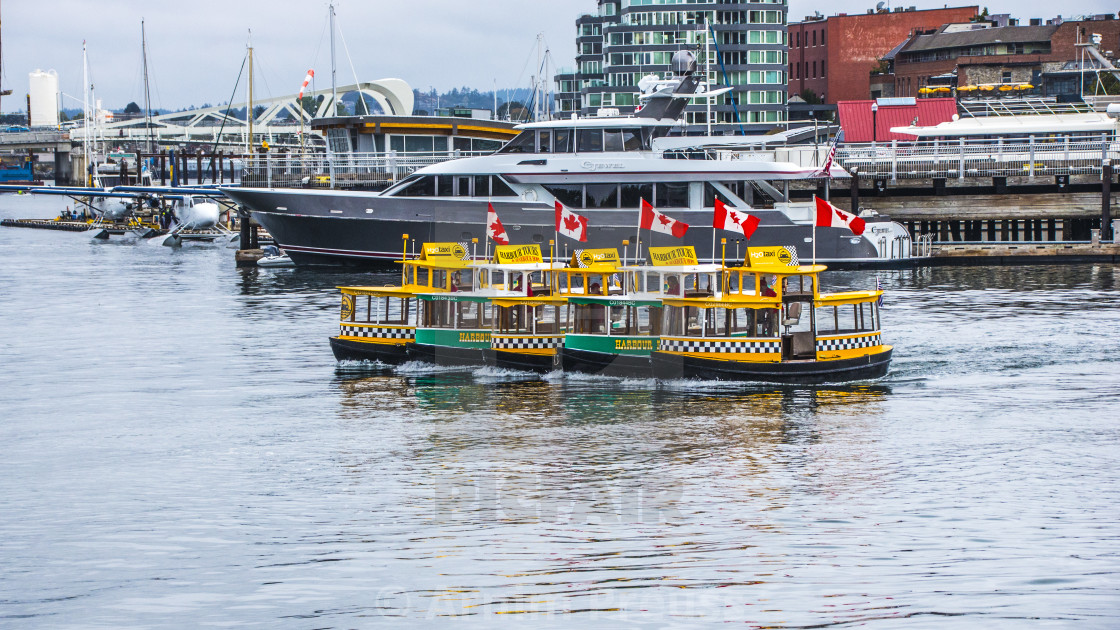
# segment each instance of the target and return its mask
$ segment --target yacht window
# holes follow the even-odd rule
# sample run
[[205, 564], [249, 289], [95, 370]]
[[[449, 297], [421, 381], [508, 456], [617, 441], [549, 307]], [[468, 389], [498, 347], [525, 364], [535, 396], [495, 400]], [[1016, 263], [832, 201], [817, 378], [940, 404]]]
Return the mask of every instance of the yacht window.
[[636, 208], [640, 207], [641, 198], [651, 202], [653, 198], [653, 184], [622, 184], [620, 197], [621, 201], [621, 207], [626, 208]]
[[551, 130], [542, 130], [538, 132], [538, 153], [551, 153]]
[[429, 153], [433, 152], [433, 138], [430, 136], [405, 136], [405, 153]]
[[491, 176], [491, 196], [497, 197], [502, 196], [519, 196], [504, 180], [497, 176]]
[[436, 196], [435, 188], [436, 184], [434, 176], [423, 176], [418, 178], [413, 182], [405, 186], [395, 193], [395, 196], [410, 197], [425, 197]]
[[603, 148], [602, 130], [598, 129], [581, 129], [577, 131], [578, 135], [577, 152], [601, 152]]
[[714, 203], [717, 198], [727, 205], [738, 205], [736, 202], [720, 191], [715, 188], [711, 183], [705, 183], [704, 188], [704, 207], [714, 207], [715, 203]]
[[608, 130], [604, 132], [604, 150], [610, 152], [620, 152], [624, 150], [623, 137], [622, 132], [618, 130]]
[[536, 132], [531, 130], [522, 132], [497, 152], [502, 153], [530, 153], [534, 152], [535, 146]]
[[547, 185], [543, 187], [564, 205], [575, 208], [583, 208], [583, 185]]
[[618, 184], [586, 184], [586, 208], [618, 208]]
[[456, 192], [456, 196], [471, 196], [470, 189], [471, 177], [467, 176], [458, 176], [454, 178], [455, 180], [457, 189]]
[[479, 197], [485, 197], [490, 196], [489, 176], [483, 175], [476, 175], [473, 177], [474, 181], [474, 196]]
[[643, 149], [641, 130], [637, 129], [627, 129], [622, 131], [624, 150], [627, 151], [637, 151]]
[[433, 137], [434, 147], [435, 152], [448, 152], [448, 138], [441, 136]]
[[689, 207], [689, 201], [688, 196], [689, 184], [686, 182], [678, 183], [658, 183], [656, 186], [656, 200], [653, 205], [658, 208], [681, 207]]
[[554, 131], [554, 153], [571, 153], [572, 151], [571, 143], [572, 137], [572, 132], [568, 129], [558, 129]]
[[446, 197], [453, 196], [453, 177], [445, 175], [436, 177], [437, 183], [437, 196]]

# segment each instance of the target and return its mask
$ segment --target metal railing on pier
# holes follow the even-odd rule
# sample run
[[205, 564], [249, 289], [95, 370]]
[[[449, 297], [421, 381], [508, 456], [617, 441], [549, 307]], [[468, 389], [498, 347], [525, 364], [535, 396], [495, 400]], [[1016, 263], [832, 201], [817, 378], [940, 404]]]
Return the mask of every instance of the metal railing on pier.
[[490, 152], [453, 151], [428, 153], [401, 153], [390, 151], [385, 153], [307, 154], [303, 155], [283, 154], [270, 154], [258, 155], [246, 160], [242, 173], [242, 185], [247, 187], [294, 188], [347, 188], [380, 189], [402, 179], [420, 168], [453, 159], [486, 155]]

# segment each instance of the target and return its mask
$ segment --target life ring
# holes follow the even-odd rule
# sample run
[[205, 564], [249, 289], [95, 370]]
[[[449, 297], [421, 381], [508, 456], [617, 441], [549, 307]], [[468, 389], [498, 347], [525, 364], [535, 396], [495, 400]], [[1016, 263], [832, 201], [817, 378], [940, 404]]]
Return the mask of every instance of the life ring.
[[529, 202], [533, 202], [537, 200], [537, 195], [534, 189], [529, 188], [525, 190], [522, 194], [523, 200]]

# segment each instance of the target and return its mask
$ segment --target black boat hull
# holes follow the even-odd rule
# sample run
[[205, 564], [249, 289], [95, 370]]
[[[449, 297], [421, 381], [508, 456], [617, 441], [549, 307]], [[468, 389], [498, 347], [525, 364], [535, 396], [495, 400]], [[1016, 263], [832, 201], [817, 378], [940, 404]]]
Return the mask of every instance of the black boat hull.
[[335, 357], [340, 361], [346, 360], [361, 361], [376, 361], [390, 365], [399, 365], [407, 360], [406, 348], [405, 344], [398, 344], [376, 343], [350, 340], [337, 337], [330, 337], [330, 344]]
[[880, 378], [886, 374], [889, 368], [892, 350], [850, 359], [823, 361], [796, 361], [776, 363], [756, 363], [707, 359], [656, 351], [651, 354], [651, 364], [654, 377], [663, 380], [690, 379], [705, 380], [770, 382], [792, 384], [809, 384], [832, 383]]
[[556, 369], [556, 355], [550, 354], [543, 355], [518, 353], [492, 349], [484, 351], [486, 365], [499, 368], [540, 373], [547, 373]]
[[446, 367], [478, 367], [485, 364], [485, 349], [475, 348], [461, 348], [410, 343], [407, 349], [409, 361], [419, 361]]
[[618, 354], [613, 354], [574, 349], [565, 347], [560, 350], [560, 362], [564, 371], [627, 378], [647, 379], [652, 377], [652, 373], [649, 356]]

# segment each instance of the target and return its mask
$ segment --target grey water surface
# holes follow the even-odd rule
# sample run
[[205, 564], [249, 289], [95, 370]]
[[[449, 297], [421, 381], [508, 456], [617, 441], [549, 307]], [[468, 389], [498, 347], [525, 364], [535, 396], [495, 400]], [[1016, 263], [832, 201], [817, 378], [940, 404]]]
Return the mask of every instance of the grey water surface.
[[[128, 239], [94, 244], [83, 234], [0, 228], [0, 627], [67, 628], [265, 627], [324, 628], [433, 626], [686, 627], [725, 622], [768, 628], [923, 628], [1120, 627], [1120, 276], [1116, 265], [950, 268], [828, 273], [827, 287], [885, 288], [884, 337], [896, 347], [891, 373], [880, 381], [843, 386], [795, 387], [630, 381], [490, 372], [384, 371], [336, 365], [326, 340], [337, 328], [338, 285], [391, 281], [394, 274], [234, 268], [232, 250], [214, 245], [168, 248]], [[51, 216], [64, 205], [56, 200], [1, 196], [0, 217]]]

